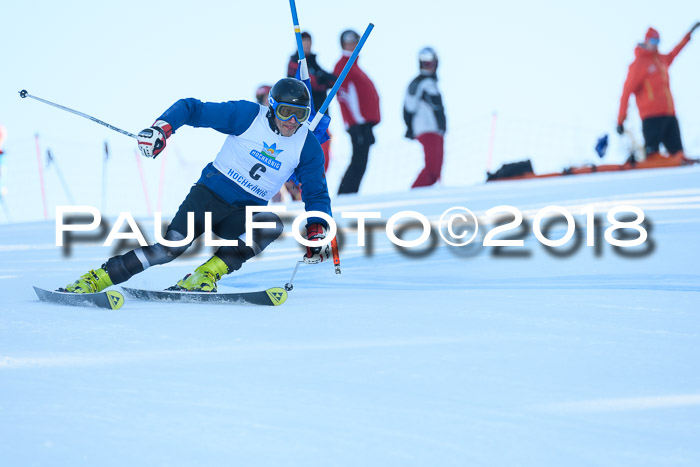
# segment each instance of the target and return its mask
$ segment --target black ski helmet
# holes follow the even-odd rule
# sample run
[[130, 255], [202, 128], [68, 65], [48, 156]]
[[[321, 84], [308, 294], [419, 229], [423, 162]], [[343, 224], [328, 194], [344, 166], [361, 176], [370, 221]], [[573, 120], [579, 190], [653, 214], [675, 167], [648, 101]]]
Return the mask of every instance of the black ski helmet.
[[285, 103], [309, 107], [310, 105], [310, 94], [305, 84], [300, 80], [293, 78], [283, 78], [274, 85], [270, 91], [270, 98], [279, 103]]

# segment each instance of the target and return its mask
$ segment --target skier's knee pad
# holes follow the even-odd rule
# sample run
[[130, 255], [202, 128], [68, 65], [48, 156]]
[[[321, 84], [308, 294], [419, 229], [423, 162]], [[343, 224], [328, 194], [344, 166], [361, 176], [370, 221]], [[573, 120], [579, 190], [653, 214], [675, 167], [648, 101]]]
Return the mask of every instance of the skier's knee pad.
[[[139, 249], [143, 252], [142, 264], [145, 260], [144, 268], [155, 265], [159, 265], [167, 263], [178, 257], [187, 250], [190, 244], [176, 247], [168, 246], [161, 244], [156, 244]], [[185, 236], [176, 231], [168, 230], [165, 237], [165, 240], [172, 241], [179, 241], [184, 240]], [[140, 256], [137, 249], [136, 252]]]
[[246, 261], [258, 254], [281, 235], [284, 227], [282, 220], [275, 213], [265, 212], [254, 214], [252, 220], [255, 222], [267, 222], [274, 223], [274, 227], [261, 229], [257, 228], [253, 230], [252, 240], [245, 233], [238, 238], [238, 246], [225, 246], [218, 249], [216, 255], [224, 261], [228, 267], [230, 272], [238, 270], [242, 265]]
[[279, 237], [283, 231], [284, 227], [282, 220], [275, 214], [271, 212], [261, 212], [253, 215], [252, 218], [253, 222], [259, 222], [274, 223], [276, 227], [261, 229], [257, 228], [253, 230], [252, 243], [245, 234], [241, 235], [239, 242], [240, 242], [253, 249], [254, 254], [258, 254]]
[[[134, 275], [139, 273], [152, 266], [168, 263], [183, 253], [189, 246], [189, 244], [181, 247], [169, 247], [159, 244], [155, 244], [130, 251], [123, 255], [110, 258], [104, 266], [112, 281], [115, 285], [126, 281]], [[173, 231], [168, 231], [165, 238], [166, 240], [177, 241], [186, 238], [177, 232]]]

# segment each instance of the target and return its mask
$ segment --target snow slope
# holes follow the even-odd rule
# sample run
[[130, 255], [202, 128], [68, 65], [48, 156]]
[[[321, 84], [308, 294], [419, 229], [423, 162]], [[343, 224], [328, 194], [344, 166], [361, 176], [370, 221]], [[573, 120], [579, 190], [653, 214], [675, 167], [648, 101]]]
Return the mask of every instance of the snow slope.
[[[433, 253], [417, 258], [400, 253], [381, 231], [374, 232], [372, 254], [357, 246], [355, 231], [347, 231], [340, 277], [327, 265], [301, 265], [287, 304], [276, 308], [143, 303], [131, 300], [119, 311], [53, 306], [37, 301], [30, 285], [51, 288], [64, 285], [112, 255], [112, 248], [78, 242], [68, 258], [54, 244], [53, 222], [0, 225], [0, 466], [156, 466], [203, 465], [284, 466], [645, 465], [698, 465], [700, 461], [700, 336], [699, 303], [700, 168], [681, 168], [498, 183], [462, 188], [431, 188], [393, 195], [346, 197], [334, 202], [334, 211], [380, 211], [384, 221], [400, 210], [417, 210], [434, 221], [449, 207], [464, 206], [480, 215], [497, 205], [511, 204], [530, 216], [552, 203], [575, 210], [592, 204], [601, 215], [615, 205], [634, 205], [643, 209], [651, 226], [650, 238], [634, 258], [620, 255], [598, 238], [599, 249], [582, 245], [566, 257], [552, 256], [529, 234], [519, 257], [495, 257], [491, 246], [447, 247], [441, 240]], [[223, 289], [250, 289], [285, 284], [302, 250], [288, 235], [271, 246], [261, 257], [220, 282]], [[129, 286], [161, 288], [171, 284], [209, 257], [206, 251], [145, 272], [129, 281]], [[565, 233], [560, 223], [549, 237], [559, 238]], [[153, 222], [141, 220], [148, 238]], [[478, 240], [488, 227], [485, 219]]]

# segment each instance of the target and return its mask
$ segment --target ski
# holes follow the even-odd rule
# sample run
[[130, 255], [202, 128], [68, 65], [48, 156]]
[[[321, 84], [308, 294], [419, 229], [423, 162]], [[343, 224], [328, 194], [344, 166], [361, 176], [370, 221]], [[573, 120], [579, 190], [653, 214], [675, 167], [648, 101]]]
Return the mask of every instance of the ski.
[[120, 292], [112, 290], [98, 293], [77, 293], [54, 291], [50, 291], [33, 286], [34, 290], [41, 301], [63, 305], [78, 306], [96, 307], [108, 309], [120, 309], [124, 303], [124, 297]]
[[287, 298], [287, 290], [277, 287], [259, 291], [249, 292], [233, 292], [235, 293], [207, 292], [165, 291], [160, 291], [137, 289], [122, 287], [122, 289], [128, 297], [138, 300], [149, 301], [196, 303], [246, 304], [269, 306], [278, 306], [284, 303]]

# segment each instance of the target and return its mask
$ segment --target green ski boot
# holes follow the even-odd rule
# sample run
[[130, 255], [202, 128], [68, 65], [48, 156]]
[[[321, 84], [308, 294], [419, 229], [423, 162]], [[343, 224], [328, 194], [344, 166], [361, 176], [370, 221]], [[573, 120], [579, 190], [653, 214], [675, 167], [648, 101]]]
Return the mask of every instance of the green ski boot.
[[87, 273], [81, 276], [79, 279], [65, 287], [65, 291], [75, 293], [97, 293], [113, 285], [112, 281], [104, 267], [95, 270], [91, 270]]
[[217, 287], [216, 283], [223, 276], [229, 272], [228, 267], [218, 256], [213, 256], [208, 261], [196, 268], [194, 272], [185, 276], [183, 279], [177, 282], [176, 286], [169, 289], [199, 292], [217, 292]]

